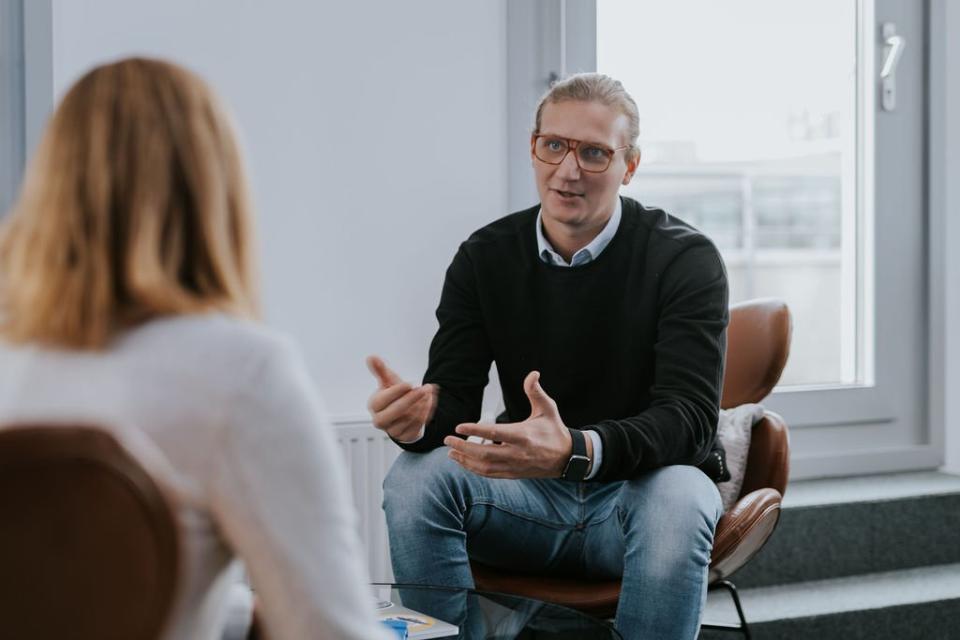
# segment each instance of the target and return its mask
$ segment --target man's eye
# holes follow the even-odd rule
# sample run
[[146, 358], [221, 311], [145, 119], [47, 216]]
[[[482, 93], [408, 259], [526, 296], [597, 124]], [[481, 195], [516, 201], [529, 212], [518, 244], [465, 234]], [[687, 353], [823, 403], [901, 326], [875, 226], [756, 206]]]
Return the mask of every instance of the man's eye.
[[591, 160], [598, 160], [605, 159], [607, 155], [607, 150], [601, 147], [591, 146], [585, 146], [581, 152], [583, 158]]
[[565, 149], [566, 145], [563, 141], [554, 139], [549, 139], [544, 143], [547, 149], [552, 152], [559, 152]]

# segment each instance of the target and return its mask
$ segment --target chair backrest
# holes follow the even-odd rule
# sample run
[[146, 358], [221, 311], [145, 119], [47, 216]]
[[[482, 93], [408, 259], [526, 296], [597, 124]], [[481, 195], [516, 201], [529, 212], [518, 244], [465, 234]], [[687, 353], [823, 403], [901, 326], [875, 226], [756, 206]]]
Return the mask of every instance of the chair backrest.
[[[771, 392], [779, 380], [789, 355], [792, 327], [791, 317], [788, 307], [783, 301], [774, 299], [756, 299], [731, 306], [727, 338], [727, 355], [721, 406], [727, 409], [741, 404], [760, 402]], [[757, 489], [770, 487], [784, 494], [789, 473], [789, 439], [786, 425], [775, 413], [769, 415], [753, 429], [741, 497]]]
[[727, 348], [721, 407], [727, 409], [743, 404], [759, 402], [771, 392], [779, 380], [789, 354], [792, 325], [789, 311], [784, 301], [773, 299], [756, 299], [734, 305], [730, 308], [730, 319], [727, 332]]
[[0, 429], [0, 611], [0, 637], [42, 639], [54, 638], [152, 640], [161, 634], [172, 604], [178, 571], [179, 537], [174, 512], [160, 488], [140, 464], [107, 431], [87, 426], [21, 425]]

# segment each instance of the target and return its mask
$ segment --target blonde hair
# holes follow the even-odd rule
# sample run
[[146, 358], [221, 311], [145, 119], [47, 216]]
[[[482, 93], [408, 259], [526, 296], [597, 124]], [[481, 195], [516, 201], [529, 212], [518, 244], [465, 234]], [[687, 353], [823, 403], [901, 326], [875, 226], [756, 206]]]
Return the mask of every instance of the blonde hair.
[[158, 60], [131, 58], [98, 67], [84, 75], [67, 93], [54, 113], [28, 170], [20, 197], [0, 235], [0, 333], [11, 342], [38, 342], [73, 348], [102, 348], [116, 332], [158, 316], [218, 310], [255, 318], [257, 309], [251, 206], [241, 155], [227, 116], [205, 81], [178, 65]]
[[639, 132], [639, 113], [636, 103], [620, 82], [604, 74], [598, 73], [579, 73], [558, 81], [551, 85], [550, 89], [541, 97], [536, 110], [534, 135], [540, 133], [543, 109], [547, 104], [568, 101], [597, 102], [615, 108], [628, 118], [628, 138], [627, 143], [630, 147], [627, 152], [627, 158], [637, 158], [641, 155], [638, 144]]

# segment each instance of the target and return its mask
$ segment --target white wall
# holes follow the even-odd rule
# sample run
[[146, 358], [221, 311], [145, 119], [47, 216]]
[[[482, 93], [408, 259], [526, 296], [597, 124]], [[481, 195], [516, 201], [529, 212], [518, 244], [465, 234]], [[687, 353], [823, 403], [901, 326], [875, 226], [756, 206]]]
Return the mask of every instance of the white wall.
[[945, 54], [946, 62], [943, 76], [938, 80], [944, 83], [945, 142], [944, 200], [945, 206], [944, 224], [945, 260], [944, 297], [945, 319], [944, 323], [945, 345], [944, 415], [946, 427], [945, 469], [960, 474], [960, 44], [954, 34], [960, 33], [960, 4], [952, 0], [943, 0], [944, 22], [946, 49]]
[[[245, 145], [258, 209], [265, 308], [268, 322], [296, 336], [329, 409], [340, 423], [363, 418], [373, 382], [363, 365], [365, 354], [379, 352], [404, 375], [420, 381], [435, 325], [434, 313], [446, 265], [469, 232], [507, 212], [505, 9], [504, 0], [376, 2], [263, 2], [228, 0], [99, 0], [95, 3], [53, 0], [53, 84], [57, 97], [91, 64], [136, 53], [164, 56], [186, 64], [206, 77], [234, 111]], [[455, 140], [469, 153], [465, 158], [453, 154]]]

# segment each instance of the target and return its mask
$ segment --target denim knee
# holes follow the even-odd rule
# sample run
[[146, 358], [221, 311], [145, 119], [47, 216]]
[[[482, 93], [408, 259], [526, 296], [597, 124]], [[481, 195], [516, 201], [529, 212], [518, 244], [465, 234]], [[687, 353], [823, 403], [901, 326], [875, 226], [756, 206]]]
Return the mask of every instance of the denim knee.
[[722, 505], [716, 485], [701, 471], [692, 466], [674, 465], [655, 470], [638, 478], [624, 482], [620, 495], [619, 506], [625, 536], [641, 534], [647, 540], [676, 541], [678, 547], [687, 549], [706, 546], [707, 552], [712, 545], [715, 526], [722, 513]]
[[447, 510], [458, 510], [457, 488], [464, 473], [463, 469], [448, 457], [446, 446], [424, 453], [413, 453], [405, 451], [398, 456], [385, 477], [383, 484], [383, 508], [391, 527], [422, 522], [423, 516], [438, 509]]
[[702, 471], [694, 467], [683, 465], [672, 465], [655, 470], [634, 479], [625, 482], [621, 490], [621, 505], [638, 507], [643, 510], [653, 510], [658, 513], [649, 515], [670, 515], [678, 519], [703, 517], [712, 520], [717, 520], [721, 506], [718, 488]]

